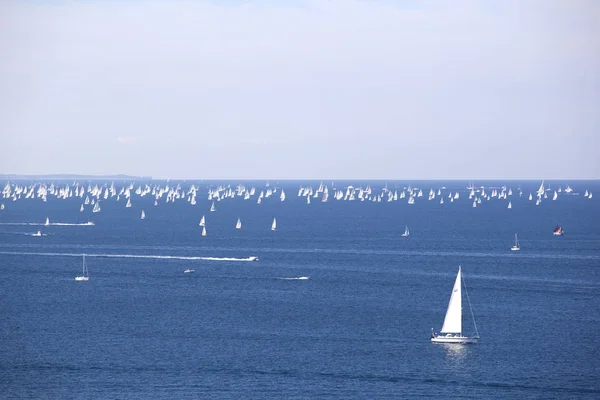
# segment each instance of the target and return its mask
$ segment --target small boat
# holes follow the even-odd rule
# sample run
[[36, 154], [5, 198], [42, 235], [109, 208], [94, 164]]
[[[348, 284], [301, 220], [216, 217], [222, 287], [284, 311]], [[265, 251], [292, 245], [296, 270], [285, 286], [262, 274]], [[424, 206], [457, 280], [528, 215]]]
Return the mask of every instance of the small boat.
[[206, 217], [202, 216], [200, 222], [199, 221], [199, 226], [205, 226], [205, 218]]
[[95, 213], [96, 213], [101, 211], [101, 209], [99, 205], [99, 201], [97, 202], [96, 202], [92, 211]]
[[5, 208], [4, 204], [0, 204], [0, 210], [4, 210]]
[[40, 237], [42, 236], [41, 231], [38, 230], [36, 233], [30, 235], [36, 237]]
[[84, 207], [83, 203], [80, 207], [80, 212], [83, 212], [84, 211]]
[[129, 197], [126, 204], [126, 208], [131, 208], [132, 206], [132, 204], [130, 199]]
[[510, 209], [512, 208], [512, 203], [509, 201], [507, 208]]
[[44, 224], [45, 226], [49, 226], [50, 224], [49, 219], [47, 216], [45, 223]]
[[196, 271], [193, 269], [187, 269], [182, 272], [187, 273], [192, 273]]
[[247, 260], [252, 261], [258, 261], [258, 257], [256, 256], [251, 256], [247, 258], [249, 259]]
[[464, 285], [461, 268], [460, 265], [451, 295], [443, 325], [439, 334], [434, 332], [432, 327], [431, 338], [431, 343], [455, 343], [459, 344], [466, 343], [477, 343], [480, 337], [477, 328], [469, 297], [465, 285], [465, 291], [472, 317], [475, 330], [475, 336], [463, 336], [462, 327], [462, 286]]
[[276, 217], [275, 219], [274, 217], [271, 228], [272, 231], [276, 231], [277, 227]]
[[89, 279], [87, 266], [85, 260], [85, 253], [83, 256], [83, 271], [81, 276], [78, 276], [74, 279], [77, 281], [88, 281]]
[[141, 215], [141, 219], [144, 220], [145, 218], [145, 214], [144, 210], [142, 210]]
[[512, 251], [519, 251], [520, 249], [520, 245], [518, 241], [517, 235], [515, 232], [515, 243], [511, 248]]
[[553, 196], [552, 200], [554, 201], [557, 200], [558, 196], [557, 192], [555, 190]]
[[236, 225], [236, 229], [239, 230], [241, 230], [242, 227], [241, 220], [238, 218]]
[[408, 237], [410, 233], [407, 225], [406, 224], [405, 229], [404, 233], [400, 236], [404, 237]]
[[210, 212], [215, 212], [216, 210], [214, 201], [213, 200], [210, 210]]
[[562, 227], [558, 225], [554, 228], [553, 235], [556, 236], [560, 236], [564, 235], [564, 232]]
[[201, 236], [203, 236], [203, 237], [207, 236], [206, 228], [204, 225], [202, 231]]

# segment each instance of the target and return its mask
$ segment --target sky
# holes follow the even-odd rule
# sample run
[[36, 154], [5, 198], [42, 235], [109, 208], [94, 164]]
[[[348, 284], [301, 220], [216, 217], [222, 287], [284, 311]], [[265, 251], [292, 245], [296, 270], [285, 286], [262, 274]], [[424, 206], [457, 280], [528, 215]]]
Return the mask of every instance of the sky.
[[600, 2], [593, 0], [434, 1], [430, 0], [146, 1], [20, 1], [0, 1], [0, 173], [29, 174], [125, 174], [184, 179], [600, 179]]

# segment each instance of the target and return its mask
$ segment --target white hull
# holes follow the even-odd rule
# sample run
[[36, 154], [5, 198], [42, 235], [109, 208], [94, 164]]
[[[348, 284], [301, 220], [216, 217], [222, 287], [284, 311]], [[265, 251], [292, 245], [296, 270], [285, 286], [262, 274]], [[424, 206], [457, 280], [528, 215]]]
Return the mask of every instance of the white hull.
[[77, 281], [88, 281], [89, 279], [88, 277], [84, 276], [79, 276], [74, 279]]
[[452, 336], [440, 336], [432, 338], [431, 337], [431, 342], [434, 343], [448, 343], [463, 344], [461, 343], [469, 344], [473, 344], [478, 342], [479, 338], [477, 337], [472, 337]]
[[520, 249], [520, 247], [516, 247], [514, 245], [511, 249], [511, 251], [519, 251]]

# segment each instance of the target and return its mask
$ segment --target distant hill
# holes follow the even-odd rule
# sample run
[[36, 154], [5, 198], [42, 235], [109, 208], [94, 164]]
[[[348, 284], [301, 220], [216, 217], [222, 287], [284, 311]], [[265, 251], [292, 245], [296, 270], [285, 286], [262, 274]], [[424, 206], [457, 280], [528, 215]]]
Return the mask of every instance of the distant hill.
[[16, 174], [0, 174], [0, 180], [47, 180], [51, 179], [60, 180], [152, 180], [152, 177], [146, 176], [132, 176], [123, 174], [113, 175], [88, 175], [66, 174], [29, 175]]

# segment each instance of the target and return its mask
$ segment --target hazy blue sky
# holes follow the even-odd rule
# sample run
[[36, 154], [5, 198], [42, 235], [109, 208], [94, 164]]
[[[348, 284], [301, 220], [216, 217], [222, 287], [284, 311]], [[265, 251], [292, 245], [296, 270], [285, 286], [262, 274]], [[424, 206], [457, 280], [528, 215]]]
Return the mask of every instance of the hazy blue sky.
[[379, 178], [383, 179], [600, 178], [600, 0], [392, 1], [325, 0], [321, 1], [4, 1], [0, 2], [0, 173], [31, 173], [134, 174], [165, 178]]

